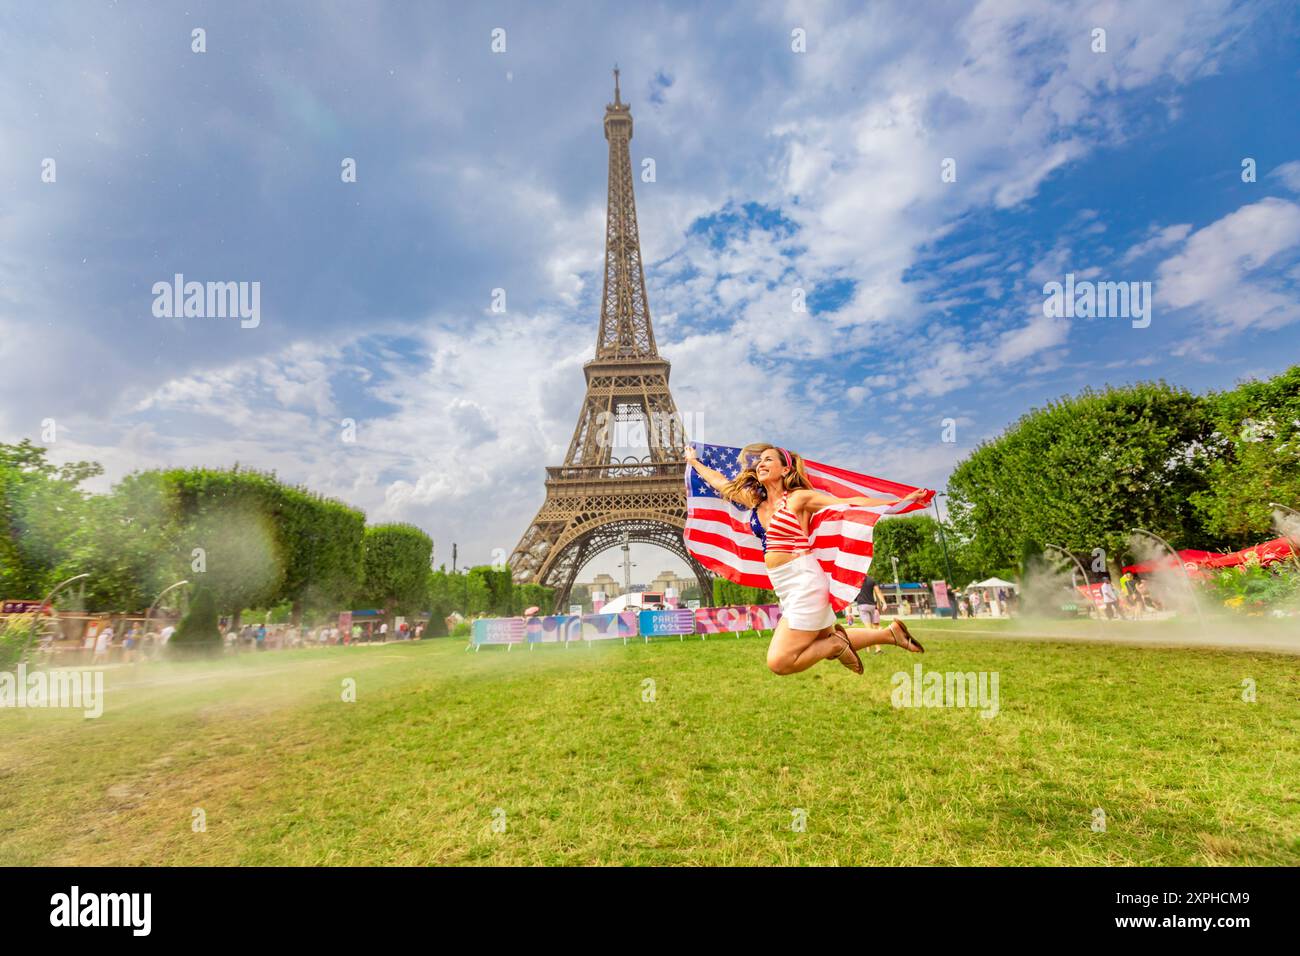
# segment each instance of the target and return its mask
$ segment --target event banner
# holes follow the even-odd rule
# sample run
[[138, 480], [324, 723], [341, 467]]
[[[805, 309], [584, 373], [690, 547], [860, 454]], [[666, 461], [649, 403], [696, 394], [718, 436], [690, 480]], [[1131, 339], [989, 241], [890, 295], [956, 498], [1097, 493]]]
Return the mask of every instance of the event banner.
[[776, 628], [781, 616], [779, 603], [770, 605], [757, 605], [748, 607], [751, 628], [757, 631]]
[[751, 627], [750, 606], [727, 606], [725, 607], [704, 607], [693, 610], [695, 629], [698, 633], [724, 633], [748, 631]]
[[933, 581], [932, 586], [936, 608], [949, 608], [950, 606], [948, 587], [946, 581]]
[[581, 615], [554, 615], [553, 616], [533, 617], [528, 619], [527, 628], [527, 640], [531, 643], [564, 643], [582, 639]]
[[561, 615], [521, 618], [480, 619], [473, 622], [473, 644], [562, 643], [643, 637], [697, 634], [737, 633], [775, 628], [781, 617], [779, 604], [629, 611], [605, 614]]
[[524, 642], [525, 636], [525, 620], [521, 617], [496, 619], [478, 619], [473, 622], [473, 641], [474, 645], [493, 644], [511, 644]]
[[640, 611], [639, 624], [641, 636], [646, 638], [654, 636], [682, 635], [695, 633], [695, 613], [689, 609], [655, 611], [649, 610]]
[[588, 614], [582, 616], [582, 636], [584, 640], [590, 641], [610, 639], [624, 639], [638, 636], [639, 630], [638, 611], [625, 611], [620, 613], [600, 614]]

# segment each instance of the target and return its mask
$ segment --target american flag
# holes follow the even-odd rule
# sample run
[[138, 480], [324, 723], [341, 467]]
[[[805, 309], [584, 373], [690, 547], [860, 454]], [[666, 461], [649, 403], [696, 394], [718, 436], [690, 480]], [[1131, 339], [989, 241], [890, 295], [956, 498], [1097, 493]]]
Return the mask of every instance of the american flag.
[[[748, 509], [725, 500], [688, 464], [686, 474], [687, 518], [684, 534], [687, 549], [703, 566], [740, 585], [770, 589], [761, 543], [750, 527]], [[809, 524], [812, 552], [829, 578], [831, 606], [838, 611], [854, 600], [871, 563], [873, 527], [882, 514], [902, 513], [927, 507], [935, 492], [929, 490], [921, 498], [903, 504], [868, 507], [835, 505], [814, 513]], [[917, 488], [803, 459], [812, 486], [836, 497], [903, 497]], [[691, 442], [701, 462], [732, 479], [740, 472], [739, 448]]]

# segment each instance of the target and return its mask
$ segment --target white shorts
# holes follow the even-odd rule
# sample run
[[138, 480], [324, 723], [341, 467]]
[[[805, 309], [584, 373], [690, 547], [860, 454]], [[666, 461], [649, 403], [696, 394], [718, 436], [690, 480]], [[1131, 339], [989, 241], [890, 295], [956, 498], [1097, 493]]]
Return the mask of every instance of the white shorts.
[[767, 568], [767, 573], [780, 602], [782, 616], [791, 628], [798, 630], [818, 631], [831, 626], [837, 621], [829, 599], [829, 580], [815, 557], [808, 552], [776, 568]]

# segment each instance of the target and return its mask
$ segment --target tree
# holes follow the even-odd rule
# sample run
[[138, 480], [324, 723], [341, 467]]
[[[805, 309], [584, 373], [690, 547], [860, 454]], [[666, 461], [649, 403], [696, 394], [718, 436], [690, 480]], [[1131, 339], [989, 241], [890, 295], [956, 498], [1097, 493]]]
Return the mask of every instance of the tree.
[[103, 473], [98, 464], [83, 461], [56, 467], [45, 459], [46, 450], [25, 439], [15, 445], [0, 444], [0, 595], [13, 598], [41, 598], [55, 585], [60, 569], [68, 554], [68, 544], [84, 517], [87, 496], [79, 487], [82, 481]]
[[719, 576], [713, 579], [713, 605], [718, 606], [765, 605], [780, 603], [774, 591], [767, 589], [761, 589], [737, 584]]
[[365, 513], [334, 500], [322, 497], [302, 488], [277, 486], [271, 505], [280, 549], [286, 560], [284, 579], [279, 599], [291, 603], [291, 623], [299, 625], [304, 609], [315, 612], [335, 610], [348, 604], [362, 584]]
[[510, 569], [484, 565], [470, 568], [467, 576], [468, 614], [483, 614], [500, 617], [511, 616], [523, 608], [514, 608], [512, 576]]
[[420, 529], [408, 524], [395, 523], [366, 527], [363, 536], [363, 580], [360, 594], [364, 603], [383, 609], [389, 615], [424, 607], [429, 594], [430, 562], [433, 546], [431, 538]]
[[1014, 568], [1023, 541], [1050, 542], [1083, 554], [1102, 547], [1112, 559], [1125, 551], [1132, 528], [1141, 527], [1161, 535], [1178, 546], [1217, 546], [1222, 537], [1209, 532], [1189, 501], [1209, 486], [1205, 465], [1214, 452], [1205, 445], [1212, 428], [1205, 401], [1190, 393], [1158, 382], [1085, 392], [1029, 412], [997, 438], [980, 446], [956, 468], [949, 481], [952, 520], [961, 538], [970, 544], [971, 563], [988, 568]]
[[1192, 504], [1207, 526], [1233, 548], [1247, 547], [1273, 534], [1271, 501], [1300, 509], [1300, 364], [1267, 381], [1246, 383], [1233, 390], [1208, 397], [1213, 430], [1209, 443], [1214, 452], [1207, 467], [1208, 487], [1192, 495]]
[[270, 606], [278, 602], [285, 589], [287, 556], [291, 551], [277, 518], [281, 487], [272, 475], [236, 468], [225, 470], [201, 468], [168, 470], [161, 474], [174, 500], [177, 545], [197, 591], [207, 590], [219, 612], [235, 614], [245, 608]]
[[204, 583], [195, 588], [186, 613], [182, 618], [169, 642], [169, 648], [173, 646], [177, 650], [186, 650], [214, 652], [222, 648], [222, 637], [219, 626], [217, 609], [211, 589]]
[[[555, 598], [554, 589], [533, 583], [528, 583], [514, 586], [516, 594], [514, 601], [516, 606], [515, 613], [521, 613], [529, 607], [536, 606], [543, 612], [549, 612], [552, 607]], [[574, 596], [573, 603], [590, 603], [580, 601]]]
[[446, 635], [445, 619], [454, 612], [466, 614], [466, 575], [462, 573], [450, 574], [444, 565], [429, 575], [427, 605], [430, 609], [429, 634], [432, 635]]
[[162, 472], [154, 471], [130, 475], [114, 487], [110, 494], [90, 497], [83, 520], [69, 543], [69, 555], [61, 572], [66, 577], [85, 572], [89, 574], [84, 590], [87, 610], [146, 610], [163, 589], [180, 580], [194, 577], [186, 554], [181, 550], [179, 515]]

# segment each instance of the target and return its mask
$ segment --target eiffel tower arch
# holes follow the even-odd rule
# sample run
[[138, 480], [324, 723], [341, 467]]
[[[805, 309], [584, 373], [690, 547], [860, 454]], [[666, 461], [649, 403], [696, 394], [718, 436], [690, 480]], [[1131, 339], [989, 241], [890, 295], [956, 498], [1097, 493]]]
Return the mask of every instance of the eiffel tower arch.
[[[578, 571], [597, 554], [628, 541], [656, 545], [675, 554], [691, 568], [700, 584], [702, 603], [711, 604], [713, 576], [686, 551], [682, 536], [686, 517], [684, 483], [684, 429], [669, 388], [670, 363], [657, 352], [646, 293], [637, 222], [629, 145], [633, 127], [629, 106], [621, 101], [618, 69], [614, 69], [615, 99], [605, 110], [604, 131], [610, 147], [604, 282], [595, 358], [583, 365], [588, 388], [563, 465], [547, 468], [545, 501], [508, 560], [515, 581], [556, 588], [555, 609], [565, 608]], [[619, 438], [632, 434], [644, 441], [645, 456], [618, 456]]]

